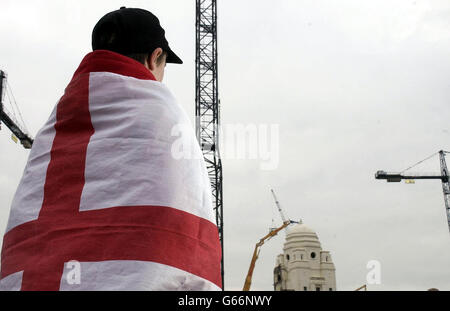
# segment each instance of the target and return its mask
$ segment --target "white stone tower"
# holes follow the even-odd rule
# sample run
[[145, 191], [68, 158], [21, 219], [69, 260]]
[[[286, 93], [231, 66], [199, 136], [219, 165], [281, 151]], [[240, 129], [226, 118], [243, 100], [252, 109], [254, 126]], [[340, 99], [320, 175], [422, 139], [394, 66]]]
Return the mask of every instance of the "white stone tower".
[[284, 253], [277, 256], [276, 265], [274, 272], [274, 291], [288, 290], [303, 291], [336, 291], [335, 267], [330, 254], [328, 251], [323, 251], [316, 233], [305, 225], [301, 223], [287, 228], [286, 241], [283, 248]]

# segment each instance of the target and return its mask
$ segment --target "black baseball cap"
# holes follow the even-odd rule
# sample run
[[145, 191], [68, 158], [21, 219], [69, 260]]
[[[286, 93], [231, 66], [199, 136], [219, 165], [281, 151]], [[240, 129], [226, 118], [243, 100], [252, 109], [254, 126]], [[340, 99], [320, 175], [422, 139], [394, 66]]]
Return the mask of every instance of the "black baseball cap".
[[165, 37], [165, 31], [161, 26], [158, 18], [153, 14], [147, 10], [136, 8], [129, 8], [121, 7], [119, 10], [113, 11], [107, 14], [100, 19], [95, 26], [92, 33], [92, 48], [94, 51], [100, 49], [108, 50], [122, 54], [139, 53], [150, 53], [160, 46], [167, 54], [166, 63], [172, 63], [183, 64], [182, 60], [172, 51]]

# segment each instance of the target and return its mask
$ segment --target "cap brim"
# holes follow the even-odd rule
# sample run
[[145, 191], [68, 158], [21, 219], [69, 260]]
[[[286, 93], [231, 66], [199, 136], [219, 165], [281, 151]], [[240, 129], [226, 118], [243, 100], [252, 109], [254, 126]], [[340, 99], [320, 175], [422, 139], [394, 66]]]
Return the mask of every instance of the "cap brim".
[[166, 63], [172, 63], [179, 64], [183, 64], [183, 61], [169, 48], [167, 51], [168, 54], [166, 59]]

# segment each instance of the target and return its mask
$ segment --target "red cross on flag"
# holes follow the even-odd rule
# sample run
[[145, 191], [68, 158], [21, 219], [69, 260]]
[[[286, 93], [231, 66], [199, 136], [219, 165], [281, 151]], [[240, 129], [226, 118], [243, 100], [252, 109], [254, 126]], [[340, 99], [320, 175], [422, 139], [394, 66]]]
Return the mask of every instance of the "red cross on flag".
[[220, 290], [221, 283], [220, 268], [221, 253], [218, 233], [213, 214], [210, 185], [205, 164], [192, 127], [183, 133], [182, 141], [193, 153], [191, 157], [174, 157], [172, 147], [179, 137], [173, 135], [173, 128], [180, 124], [190, 124], [189, 118], [164, 84], [157, 81], [143, 65], [127, 57], [102, 49], [89, 54], [84, 58], [49, 119], [37, 135], [22, 178], [14, 198], [2, 247], [0, 289], [7, 290]]

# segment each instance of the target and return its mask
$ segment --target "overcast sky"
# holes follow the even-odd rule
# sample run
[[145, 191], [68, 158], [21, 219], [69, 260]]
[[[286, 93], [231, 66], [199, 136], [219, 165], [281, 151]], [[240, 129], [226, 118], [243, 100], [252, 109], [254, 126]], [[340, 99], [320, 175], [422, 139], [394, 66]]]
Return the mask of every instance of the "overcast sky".
[[[218, 0], [219, 89], [222, 111], [222, 125], [279, 125], [279, 163], [275, 169], [262, 171], [259, 159], [223, 159], [224, 177], [225, 285], [228, 290], [240, 290], [243, 285], [255, 243], [266, 234], [274, 218], [276, 227], [282, 224], [269, 190], [274, 187], [287, 217], [299, 219], [317, 232], [324, 250], [330, 251], [335, 263], [338, 290], [352, 290], [366, 283], [367, 264], [371, 259], [381, 262], [381, 285], [369, 285], [368, 290], [425, 290], [431, 287], [450, 290], [450, 236], [446, 218], [441, 184], [438, 180], [417, 182], [413, 185], [374, 180], [376, 170], [400, 171], [442, 149], [450, 151], [450, 2], [446, 0], [371, 0], [282, 0], [278, 1], [256, 0]], [[172, 48], [184, 61], [183, 65], [168, 65], [164, 81], [194, 121], [195, 86], [195, 1], [178, 0], [152, 1], [22, 1], [3, 0], [0, 5], [0, 69], [5, 71], [28, 128], [34, 136], [45, 122], [84, 55], [90, 52], [91, 30], [99, 18], [123, 5], [148, 9], [158, 16]], [[3, 124], [0, 133], [0, 232], [5, 230], [11, 202], [30, 152], [13, 143], [9, 130]], [[252, 290], [272, 290], [275, 256], [283, 251], [284, 232], [263, 245], [254, 273]], [[439, 172], [439, 160], [436, 156], [413, 170], [417, 172]]]

